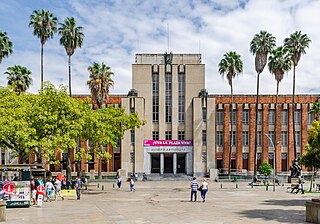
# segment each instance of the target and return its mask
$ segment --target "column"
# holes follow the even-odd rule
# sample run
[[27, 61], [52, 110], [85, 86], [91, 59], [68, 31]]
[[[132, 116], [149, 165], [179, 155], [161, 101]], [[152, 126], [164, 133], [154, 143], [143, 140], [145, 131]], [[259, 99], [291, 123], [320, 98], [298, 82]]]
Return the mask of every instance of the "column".
[[177, 153], [173, 153], [173, 173], [176, 174], [177, 172]]
[[162, 175], [164, 172], [164, 155], [162, 152], [160, 155], [160, 174]]

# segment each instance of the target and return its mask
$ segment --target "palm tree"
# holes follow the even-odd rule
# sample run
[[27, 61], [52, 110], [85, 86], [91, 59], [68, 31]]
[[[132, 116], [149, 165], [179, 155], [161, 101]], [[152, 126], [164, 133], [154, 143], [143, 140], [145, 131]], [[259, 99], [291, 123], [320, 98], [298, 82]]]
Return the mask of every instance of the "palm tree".
[[46, 10], [42, 9], [43, 10], [34, 10], [30, 17], [30, 19], [29, 28], [31, 25], [34, 29], [33, 34], [39, 38], [40, 39], [41, 47], [41, 90], [43, 86], [43, 47], [47, 40], [51, 38], [52, 40], [54, 33], [58, 32], [57, 31], [57, 18], [53, 16], [53, 14]]
[[289, 49], [292, 54], [293, 74], [293, 84], [292, 105], [292, 109], [293, 129], [294, 151], [294, 158], [296, 158], [296, 146], [295, 125], [295, 118], [294, 114], [295, 110], [295, 76], [296, 66], [297, 66], [302, 54], [303, 54], [307, 53], [305, 52], [306, 48], [308, 48], [311, 41], [307, 35], [308, 34], [301, 34], [301, 31], [296, 31], [287, 38], [285, 38], [284, 42], [284, 46]]
[[[268, 67], [270, 72], [274, 75], [277, 82], [276, 94], [276, 98], [275, 113], [277, 112], [278, 102], [279, 85], [282, 80], [283, 80], [284, 74], [284, 73], [289, 71], [291, 68], [291, 59], [292, 55], [290, 51], [286, 48], [282, 46], [280, 46], [271, 52], [271, 56], [270, 54], [269, 59]], [[277, 116], [275, 116], [275, 120], [274, 131], [276, 137], [277, 118]], [[276, 153], [275, 151], [274, 158], [273, 158], [276, 162]], [[274, 167], [276, 174], [277, 167]], [[274, 141], [275, 145], [278, 143]], [[277, 152], [277, 147], [275, 147], [275, 149]]]
[[69, 94], [71, 97], [71, 57], [74, 53], [74, 52], [77, 47], [81, 48], [83, 42], [84, 34], [80, 31], [84, 28], [80, 26], [76, 26], [76, 21], [72, 16], [71, 18], [67, 17], [64, 21], [64, 23], [60, 23], [59, 31], [59, 35], [61, 35], [60, 42], [60, 44], [64, 46], [67, 54], [68, 56], [69, 78]]
[[8, 75], [7, 80], [8, 78], [8, 85], [12, 86], [13, 87], [13, 91], [17, 92], [20, 94], [21, 92], [25, 92], [29, 87], [32, 82], [32, 80], [30, 76], [31, 72], [31, 71], [26, 68], [19, 65], [16, 65], [12, 67], [8, 67], [6, 72], [4, 73]]
[[266, 31], [260, 31], [260, 33], [255, 35], [250, 44], [250, 51], [254, 56], [255, 54], [255, 69], [257, 73], [257, 83], [256, 106], [256, 111], [255, 138], [254, 159], [254, 179], [258, 178], [257, 177], [257, 139], [258, 119], [258, 115], [259, 93], [259, 81], [260, 75], [263, 71], [265, 66], [267, 63], [267, 59], [268, 55], [273, 49], [276, 45], [276, 40], [274, 36]]
[[8, 37], [6, 32], [4, 32], [0, 31], [0, 65], [1, 63], [3, 58], [8, 57], [10, 53], [11, 55], [13, 51], [12, 48], [13, 44], [12, 43]]
[[109, 96], [109, 88], [113, 86], [114, 82], [111, 77], [111, 76], [115, 74], [110, 70], [110, 67], [106, 66], [103, 62], [101, 65], [95, 62], [93, 65], [88, 67], [88, 70], [90, 74], [89, 79], [87, 82], [87, 84], [89, 87], [93, 101], [98, 105], [98, 108], [102, 108], [104, 102]]
[[[235, 52], [231, 51], [229, 52], [224, 54], [224, 56], [221, 60], [218, 66], [218, 71], [222, 76], [226, 75], [229, 84], [231, 89], [231, 121], [233, 121], [233, 86], [232, 79], [236, 77], [238, 75], [243, 71], [243, 63], [240, 56]], [[233, 134], [232, 136], [233, 129], [233, 125], [231, 122], [231, 140], [229, 152], [229, 158], [228, 171], [229, 179], [231, 176], [231, 156], [232, 152]]]

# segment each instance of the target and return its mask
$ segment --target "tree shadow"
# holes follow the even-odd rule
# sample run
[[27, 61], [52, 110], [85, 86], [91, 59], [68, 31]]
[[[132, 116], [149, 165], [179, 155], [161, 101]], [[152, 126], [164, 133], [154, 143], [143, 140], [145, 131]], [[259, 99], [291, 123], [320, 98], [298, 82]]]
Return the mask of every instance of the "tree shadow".
[[261, 203], [261, 204], [266, 205], [271, 205], [288, 206], [305, 206], [306, 202], [311, 200], [309, 199], [284, 199], [286, 200], [281, 199], [279, 200], [267, 200]]

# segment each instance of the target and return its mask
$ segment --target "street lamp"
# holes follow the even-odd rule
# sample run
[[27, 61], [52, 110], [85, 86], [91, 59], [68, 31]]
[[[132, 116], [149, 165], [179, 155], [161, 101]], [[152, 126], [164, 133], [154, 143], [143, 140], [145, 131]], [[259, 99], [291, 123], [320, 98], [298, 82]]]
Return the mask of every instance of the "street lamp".
[[273, 141], [267, 133], [265, 133], [265, 135], [269, 140], [272, 144], [273, 150], [273, 191], [275, 191], [275, 153], [276, 155], [275, 147]]

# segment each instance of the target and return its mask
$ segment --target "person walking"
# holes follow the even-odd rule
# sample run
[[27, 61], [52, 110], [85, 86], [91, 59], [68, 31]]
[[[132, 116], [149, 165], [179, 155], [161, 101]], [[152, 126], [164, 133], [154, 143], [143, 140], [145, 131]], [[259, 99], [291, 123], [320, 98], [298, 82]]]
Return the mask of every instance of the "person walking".
[[122, 179], [119, 175], [117, 179], [117, 184], [119, 190], [121, 188], [122, 180]]
[[75, 187], [76, 187], [77, 200], [80, 200], [80, 196], [81, 192], [80, 193], [81, 187], [81, 181], [77, 175], [76, 179], [76, 183]]
[[135, 193], [134, 182], [133, 178], [130, 178], [130, 191], [134, 191]]
[[51, 198], [50, 197], [53, 192], [54, 188], [53, 184], [52, 183], [48, 177], [46, 184], [45, 183], [45, 187], [47, 200], [47, 202], [51, 202]]
[[30, 181], [31, 190], [32, 194], [33, 205], [37, 205], [37, 201], [36, 197], [37, 191], [35, 182], [33, 176], [31, 176]]
[[208, 190], [208, 184], [206, 178], [204, 178], [201, 186], [201, 196], [203, 200], [204, 203], [206, 199], [206, 194]]
[[193, 199], [193, 195], [194, 197], [194, 202], [196, 202], [197, 198], [197, 194], [198, 186], [199, 186], [197, 181], [195, 176], [194, 178], [193, 176], [193, 179], [190, 185], [191, 189], [191, 200], [190, 200], [192, 203]]
[[299, 176], [298, 184], [296, 194], [298, 194], [300, 190], [301, 191], [303, 195], [304, 193], [304, 181], [303, 181], [301, 176]]
[[60, 180], [56, 178], [55, 182], [54, 183], [56, 195], [55, 193], [55, 201], [57, 200], [57, 196], [60, 196], [63, 201], [64, 199], [64, 198], [61, 191], [61, 186], [62, 184]]

